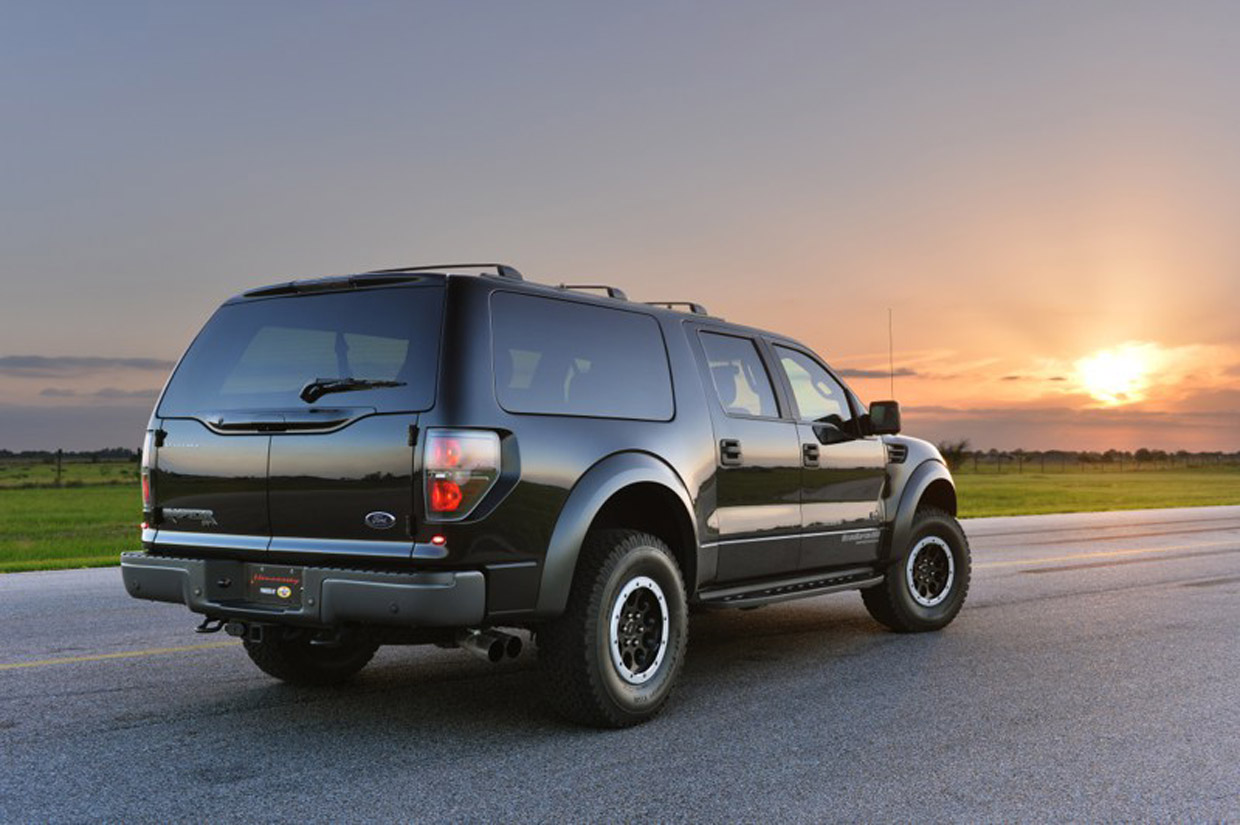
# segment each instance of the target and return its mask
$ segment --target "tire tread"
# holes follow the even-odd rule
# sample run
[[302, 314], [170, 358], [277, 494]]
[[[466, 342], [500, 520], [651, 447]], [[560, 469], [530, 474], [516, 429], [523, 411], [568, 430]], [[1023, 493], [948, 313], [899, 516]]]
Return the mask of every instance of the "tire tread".
[[[910, 612], [900, 594], [904, 586], [902, 564], [898, 561], [892, 565], [882, 583], [861, 591], [863, 602], [871, 617], [890, 630], [901, 633], [923, 632], [941, 629], [953, 620], [967, 597], [971, 575], [971, 562], [957, 578], [959, 593], [954, 608], [943, 621], [927, 624], [926, 620]], [[918, 535], [920, 525], [932, 520], [946, 520], [956, 525], [964, 557], [969, 560], [970, 552], [967, 537], [953, 516], [940, 508], [926, 506], [918, 509], [914, 517], [911, 535]], [[903, 548], [898, 558], [903, 559], [905, 552]]]
[[[675, 567], [675, 561], [664, 542], [649, 533], [626, 529], [605, 529], [590, 532], [583, 545], [565, 611], [561, 616], [541, 627], [538, 632], [538, 656], [555, 712], [572, 722], [593, 727], [624, 728], [646, 721], [656, 715], [665, 703], [660, 703], [650, 712], [639, 714], [628, 713], [610, 701], [593, 658], [596, 652], [593, 645], [594, 618], [602, 615], [604, 590], [611, 573], [633, 549], [651, 546], [666, 554]], [[687, 634], [687, 625], [678, 650], [669, 650], [667, 655], [675, 657], [669, 664], [676, 664], [682, 655]]]

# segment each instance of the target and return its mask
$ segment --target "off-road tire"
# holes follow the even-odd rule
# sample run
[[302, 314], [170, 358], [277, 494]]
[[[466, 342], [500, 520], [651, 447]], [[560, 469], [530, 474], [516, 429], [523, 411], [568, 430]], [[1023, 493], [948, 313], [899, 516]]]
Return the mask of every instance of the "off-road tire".
[[[938, 630], [949, 624], [959, 612], [965, 600], [969, 586], [971, 569], [970, 552], [967, 539], [957, 520], [949, 514], [936, 508], [926, 507], [918, 510], [914, 517], [911, 534], [907, 546], [900, 548], [882, 583], [861, 591], [864, 603], [871, 616], [882, 625], [896, 632], [921, 632]], [[944, 546], [950, 554], [950, 584], [937, 591], [930, 590], [915, 594], [909, 578], [917, 579], [910, 571], [910, 556], [917, 550], [919, 558], [914, 560], [915, 566], [922, 553], [934, 553], [940, 558], [945, 557]], [[940, 599], [937, 603], [928, 606], [925, 602]]]
[[255, 664], [268, 675], [290, 684], [320, 686], [339, 684], [351, 678], [368, 664], [378, 648], [377, 643], [362, 636], [343, 640], [337, 645], [312, 645], [310, 631], [295, 632], [291, 635], [284, 636], [273, 633], [261, 642], [244, 641], [245, 650]]
[[[554, 711], [573, 722], [594, 727], [624, 728], [649, 720], [662, 709], [681, 669], [688, 632], [687, 603], [682, 575], [667, 545], [655, 536], [633, 530], [609, 529], [590, 532], [584, 542], [564, 615], [540, 627], [537, 637], [539, 658], [548, 702]], [[619, 615], [618, 628], [631, 605], [639, 606], [652, 631], [641, 635], [646, 641], [632, 671], [627, 656], [635, 655], [619, 643], [613, 656], [613, 615]], [[661, 649], [661, 658], [644, 651]], [[660, 622], [666, 616], [665, 633]]]

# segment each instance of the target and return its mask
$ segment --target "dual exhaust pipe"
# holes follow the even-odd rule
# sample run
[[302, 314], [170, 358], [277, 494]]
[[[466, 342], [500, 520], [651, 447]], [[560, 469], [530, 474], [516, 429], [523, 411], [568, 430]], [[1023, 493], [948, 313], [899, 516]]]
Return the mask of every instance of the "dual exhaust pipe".
[[492, 629], [481, 630], [472, 629], [459, 631], [456, 636], [456, 646], [492, 663], [497, 663], [505, 658], [516, 658], [521, 652], [523, 645], [520, 637]]

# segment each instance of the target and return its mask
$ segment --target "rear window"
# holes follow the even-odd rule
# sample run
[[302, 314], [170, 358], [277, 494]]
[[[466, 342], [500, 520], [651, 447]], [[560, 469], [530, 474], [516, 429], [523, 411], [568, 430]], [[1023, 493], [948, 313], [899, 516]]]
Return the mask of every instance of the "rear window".
[[176, 371], [160, 403], [159, 416], [188, 416], [214, 411], [309, 407], [298, 395], [308, 382], [344, 378], [401, 382], [400, 386], [377, 388], [324, 395], [316, 404], [373, 407], [380, 411], [419, 411], [433, 405], [443, 300], [442, 287], [407, 287], [274, 298], [221, 306], [195, 340]]
[[567, 301], [501, 292], [492, 296], [492, 319], [496, 393], [501, 406], [510, 412], [571, 415], [649, 420], [669, 420], [673, 414], [673, 397], [666, 349], [658, 322], [649, 315]]

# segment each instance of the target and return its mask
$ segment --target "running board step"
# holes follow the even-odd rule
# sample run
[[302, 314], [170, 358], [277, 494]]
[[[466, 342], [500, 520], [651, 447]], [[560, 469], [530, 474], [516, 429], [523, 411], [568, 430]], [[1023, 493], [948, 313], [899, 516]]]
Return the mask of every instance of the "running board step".
[[881, 583], [885, 577], [870, 568], [860, 568], [833, 572], [829, 574], [814, 574], [773, 582], [766, 582], [704, 591], [699, 596], [700, 604], [709, 607], [745, 607], [769, 604], [800, 598], [868, 587]]

